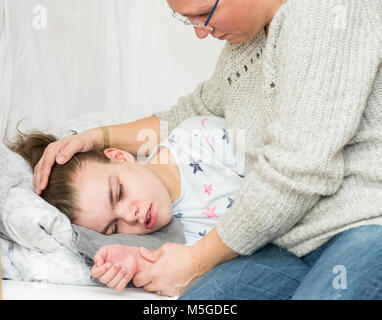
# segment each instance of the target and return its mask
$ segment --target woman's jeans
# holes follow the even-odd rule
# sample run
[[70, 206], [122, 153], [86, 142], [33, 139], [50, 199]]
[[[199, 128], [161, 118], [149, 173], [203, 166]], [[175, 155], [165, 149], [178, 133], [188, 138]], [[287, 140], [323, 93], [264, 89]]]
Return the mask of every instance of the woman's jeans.
[[196, 282], [178, 298], [180, 299], [201, 300], [230, 299], [240, 299], [244, 300], [253, 299], [295, 299], [299, 300], [312, 299], [323, 299], [327, 300], [338, 299], [382, 299], [382, 226], [368, 225], [347, 230], [335, 236], [322, 246], [303, 257], [299, 258], [291, 253], [270, 243], [250, 256], [242, 256], [220, 265], [208, 273]]

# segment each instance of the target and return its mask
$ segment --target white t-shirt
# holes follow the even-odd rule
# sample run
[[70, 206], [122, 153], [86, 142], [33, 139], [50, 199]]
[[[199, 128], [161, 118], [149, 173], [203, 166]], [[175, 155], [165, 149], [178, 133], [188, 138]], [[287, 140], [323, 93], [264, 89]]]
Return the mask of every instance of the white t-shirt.
[[169, 149], [177, 164], [180, 172], [181, 186], [180, 198], [173, 205], [173, 216], [181, 222], [185, 234], [186, 244], [191, 245], [208, 233], [216, 224], [218, 218], [226, 214], [234, 201], [245, 174], [245, 153], [234, 150], [232, 138], [237, 135], [225, 127], [225, 119], [213, 116], [199, 116], [187, 119], [172, 131], [168, 138], [158, 145], [156, 149], [152, 152], [147, 161], [154, 157], [161, 146]]

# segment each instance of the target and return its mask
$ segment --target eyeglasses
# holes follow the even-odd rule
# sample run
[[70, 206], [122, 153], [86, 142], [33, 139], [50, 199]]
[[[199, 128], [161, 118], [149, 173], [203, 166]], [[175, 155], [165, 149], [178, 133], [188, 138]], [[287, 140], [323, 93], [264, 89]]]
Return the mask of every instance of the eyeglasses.
[[209, 26], [208, 25], [215, 10], [220, 0], [217, 0], [212, 9], [210, 13], [204, 24], [204, 25], [199, 23], [196, 21], [192, 21], [186, 17], [180, 14], [173, 10], [172, 12], [172, 16], [183, 23], [188, 26], [195, 27], [207, 30], [212, 31], [215, 29]]

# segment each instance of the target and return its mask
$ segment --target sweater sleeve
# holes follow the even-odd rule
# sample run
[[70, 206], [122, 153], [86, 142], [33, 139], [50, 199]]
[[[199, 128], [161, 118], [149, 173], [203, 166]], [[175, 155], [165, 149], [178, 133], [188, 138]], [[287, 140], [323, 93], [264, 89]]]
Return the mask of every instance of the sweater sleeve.
[[[236, 252], [243, 255], [249, 255], [279, 236], [283, 235], [296, 225], [323, 196], [331, 196], [339, 189], [344, 178], [344, 167], [343, 148], [356, 133], [380, 64], [380, 47], [376, 35], [380, 33], [370, 10], [372, 1], [351, 0], [347, 1], [306, 0], [292, 1], [281, 26], [272, 26], [278, 37], [274, 60], [278, 62], [278, 73], [275, 77], [275, 104], [271, 121], [267, 124], [263, 146], [257, 149], [257, 155], [247, 155], [247, 174], [232, 207], [228, 213], [218, 221], [217, 231], [223, 242]], [[335, 14], [343, 14], [338, 18]]]

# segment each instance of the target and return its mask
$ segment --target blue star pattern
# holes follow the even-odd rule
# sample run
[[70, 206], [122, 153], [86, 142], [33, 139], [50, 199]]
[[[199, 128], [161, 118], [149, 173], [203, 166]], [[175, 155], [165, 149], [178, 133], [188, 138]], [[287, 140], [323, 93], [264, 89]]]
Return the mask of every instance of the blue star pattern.
[[243, 154], [230, 149], [232, 145], [234, 136], [223, 118], [212, 118], [197, 117], [193, 120], [188, 120], [181, 128], [187, 130], [187, 140], [175, 132], [175, 138], [171, 132], [166, 142], [171, 149], [181, 160], [180, 167], [183, 179], [182, 188], [187, 196], [179, 199], [173, 206], [172, 217], [182, 223], [186, 244], [192, 244], [206, 237], [208, 232], [217, 222], [223, 216], [236, 205], [236, 195], [244, 179], [245, 171], [245, 163], [242, 158]]
[[175, 141], [175, 135], [171, 135], [168, 139], [168, 140], [170, 143], [174, 143]]
[[205, 230], [202, 232], [197, 233], [202, 237], [204, 237], [206, 234], [206, 230]]
[[199, 171], [203, 172], [202, 168], [200, 166], [200, 162], [202, 161], [198, 160], [197, 162], [193, 162], [189, 164], [194, 169], [193, 172], [194, 174], [198, 173], [196, 172]]
[[222, 138], [224, 141], [225, 139], [228, 145], [229, 143], [229, 138], [227, 130], [224, 128], [222, 129], [224, 134], [223, 134]]
[[229, 203], [226, 208], [231, 208], [232, 204], [234, 203], [234, 199], [233, 199], [229, 197], [228, 198]]

